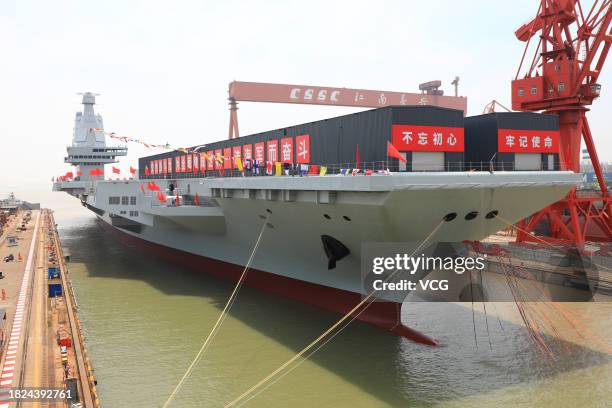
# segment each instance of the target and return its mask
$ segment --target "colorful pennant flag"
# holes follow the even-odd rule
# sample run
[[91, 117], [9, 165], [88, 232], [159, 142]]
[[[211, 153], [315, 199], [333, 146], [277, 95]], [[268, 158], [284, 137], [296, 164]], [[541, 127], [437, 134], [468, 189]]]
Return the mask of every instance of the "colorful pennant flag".
[[327, 167], [325, 166], [321, 166], [320, 168], [320, 172], [319, 175], [321, 176], [325, 176], [327, 172]]
[[275, 162], [275, 175], [277, 176], [281, 176], [282, 174], [282, 164], [279, 162]]

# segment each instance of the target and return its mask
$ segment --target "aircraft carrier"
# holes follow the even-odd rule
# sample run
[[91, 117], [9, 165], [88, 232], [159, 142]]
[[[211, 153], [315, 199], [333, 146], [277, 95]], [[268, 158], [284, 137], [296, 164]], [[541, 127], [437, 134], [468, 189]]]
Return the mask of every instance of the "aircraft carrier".
[[[250, 286], [344, 314], [361, 300], [364, 293], [360, 266], [362, 245], [369, 242], [420, 242], [435, 230], [433, 241], [457, 242], [482, 239], [508, 226], [498, 216], [513, 223], [564, 197], [581, 179], [579, 174], [559, 170], [557, 117], [532, 113], [502, 113], [465, 117], [463, 111], [431, 106], [390, 106], [305, 124], [140, 158], [138, 168], [132, 177], [112, 180], [104, 178], [104, 167], [127, 155], [127, 146], [107, 146], [101, 116], [94, 113], [95, 94], [83, 94], [83, 112], [77, 112], [73, 138], [64, 162], [75, 166], [75, 172], [54, 182], [53, 189], [74, 195], [121, 239], [165, 259], [226, 279], [238, 280], [258, 241], [245, 283]], [[425, 344], [436, 344], [433, 340], [401, 323], [401, 301], [380, 299], [358, 315], [358, 319]], [[490, 126], [497, 126], [491, 143], [487, 131]], [[521, 150], [524, 133], [530, 149]]]

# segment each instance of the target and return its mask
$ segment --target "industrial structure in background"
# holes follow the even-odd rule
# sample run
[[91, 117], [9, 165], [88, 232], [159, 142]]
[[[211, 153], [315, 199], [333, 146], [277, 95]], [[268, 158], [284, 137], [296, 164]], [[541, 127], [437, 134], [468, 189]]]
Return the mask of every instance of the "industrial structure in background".
[[[595, 1], [590, 9], [583, 8], [579, 0], [541, 0], [536, 17], [515, 32], [517, 39], [527, 43], [515, 79], [512, 83], [512, 109], [526, 111], [540, 111], [558, 115], [560, 120], [560, 155], [562, 168], [580, 173], [580, 146], [583, 138], [601, 191], [588, 195], [574, 189], [562, 200], [542, 210], [522, 222], [517, 237], [518, 241], [536, 241], [532, 233], [541, 222], [546, 223], [549, 233], [548, 241], [579, 244], [589, 241], [612, 241], [612, 209], [609, 195], [586, 115], [587, 109], [600, 94], [601, 86], [597, 82], [612, 43], [612, 0]], [[532, 61], [525, 59], [532, 41], [537, 42]]]
[[230, 116], [228, 139], [239, 138], [239, 132], [237, 110], [239, 101], [254, 102], [289, 103], [295, 104], [320, 105], [366, 108], [378, 108], [393, 105], [426, 105], [443, 107], [467, 111], [467, 98], [457, 96], [458, 90], [459, 77], [455, 77], [452, 83], [455, 88], [455, 96], [444, 96], [443, 91], [439, 89], [441, 81], [437, 80], [424, 83], [419, 85], [420, 93], [398, 92], [332, 87], [263, 83], [233, 81], [229, 85], [229, 94]]
[[[600, 192], [592, 192], [572, 190], [566, 198], [542, 210], [520, 223], [517, 235], [517, 241], [539, 241], [543, 239], [530, 234], [544, 223], [548, 241], [580, 245], [586, 241], [612, 241], [612, 207], [603, 172], [597, 154], [586, 115], [587, 108], [600, 94], [601, 86], [597, 82], [612, 42], [612, 31], [609, 31], [612, 18], [612, 0], [595, 0], [590, 9], [583, 8], [579, 0], [541, 0], [536, 17], [515, 31], [517, 39], [527, 43], [512, 87], [512, 109], [524, 111], [541, 111], [560, 116], [560, 163], [563, 169], [580, 172], [580, 145], [584, 139], [598, 183]], [[233, 81], [229, 85], [229, 100], [230, 108], [229, 139], [239, 137], [237, 101], [305, 104], [373, 108], [394, 105], [428, 105], [452, 108], [467, 111], [467, 98], [458, 96], [459, 76], [452, 81], [455, 88], [455, 96], [444, 96], [439, 79], [418, 85], [421, 93], [408, 93], [357, 89]], [[494, 99], [485, 108], [483, 113], [494, 112], [496, 106], [510, 110]], [[538, 41], [532, 61], [525, 60], [533, 38]]]

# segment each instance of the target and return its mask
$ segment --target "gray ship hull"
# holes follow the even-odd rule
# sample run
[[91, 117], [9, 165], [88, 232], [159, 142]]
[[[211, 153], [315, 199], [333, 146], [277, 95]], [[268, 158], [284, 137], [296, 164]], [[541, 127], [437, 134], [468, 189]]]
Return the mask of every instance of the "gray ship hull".
[[[251, 285], [340, 312], [346, 312], [364, 296], [360, 266], [362, 245], [368, 242], [420, 242], [437, 228], [430, 241], [457, 242], [482, 239], [506, 227], [506, 221], [515, 222], [560, 199], [579, 181], [579, 175], [569, 172], [489, 172], [437, 173], [395, 173], [391, 175], [360, 176], [213, 178], [174, 180], [152, 180], [168, 195], [171, 183], [181, 197], [198, 197], [198, 204], [184, 201], [172, 206], [171, 199], [161, 204], [155, 192], [142, 187], [147, 183], [137, 180], [96, 182], [83, 190], [90, 193], [81, 197], [83, 203], [96, 212], [98, 217], [128, 240], [165, 254], [168, 258], [204, 270], [212, 266], [214, 274], [234, 279], [249, 259], [263, 226], [263, 235], [251, 264], [252, 272]], [[385, 312], [365, 314], [359, 318], [389, 329], [400, 326], [398, 299], [385, 299], [377, 307]], [[338, 261], [334, 269], [328, 270], [329, 261], [322, 244], [321, 235], [331, 236], [347, 247], [351, 254]], [[447, 223], [442, 219], [452, 212], [457, 216]], [[502, 219], [485, 217], [496, 210]], [[467, 221], [465, 215], [475, 211], [479, 214]], [[296, 296], [296, 287], [302, 292]], [[338, 299], [330, 302], [330, 296]]]

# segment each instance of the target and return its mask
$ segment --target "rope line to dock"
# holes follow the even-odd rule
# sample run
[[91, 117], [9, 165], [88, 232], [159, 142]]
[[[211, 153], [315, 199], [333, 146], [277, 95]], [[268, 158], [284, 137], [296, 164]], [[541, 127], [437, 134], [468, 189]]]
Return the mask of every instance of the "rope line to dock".
[[[373, 290], [362, 300], [341, 318], [294, 356], [236, 398], [224, 406], [224, 408], [234, 407], [240, 402], [240, 406], [255, 397], [292, 371], [305, 361], [317, 351], [329, 342], [363, 313], [372, 302], [367, 303], [379, 290]], [[443, 219], [413, 251], [410, 256], [411, 257], [422, 248], [425, 244], [438, 230], [444, 222]], [[244, 399], [294, 362], [301, 357], [304, 358], [290, 368], [245, 401]], [[304, 357], [303, 356], [338, 327], [350, 317], [352, 317], [348, 322], [311, 352]], [[386, 284], [400, 269], [396, 269], [393, 273], [388, 276], [384, 281]], [[358, 314], [352, 315], [361, 308]]]
[[191, 374], [194, 368], [202, 358], [204, 354], [212, 342], [227, 315], [227, 313], [232, 306], [243, 283], [262, 238], [263, 234], [268, 223], [269, 216], [265, 218], [257, 239], [253, 249], [240, 277], [217, 320], [195, 357], [178, 383], [168, 398], [162, 406], [162, 408], [167, 408], [176, 396], [186, 380]]

